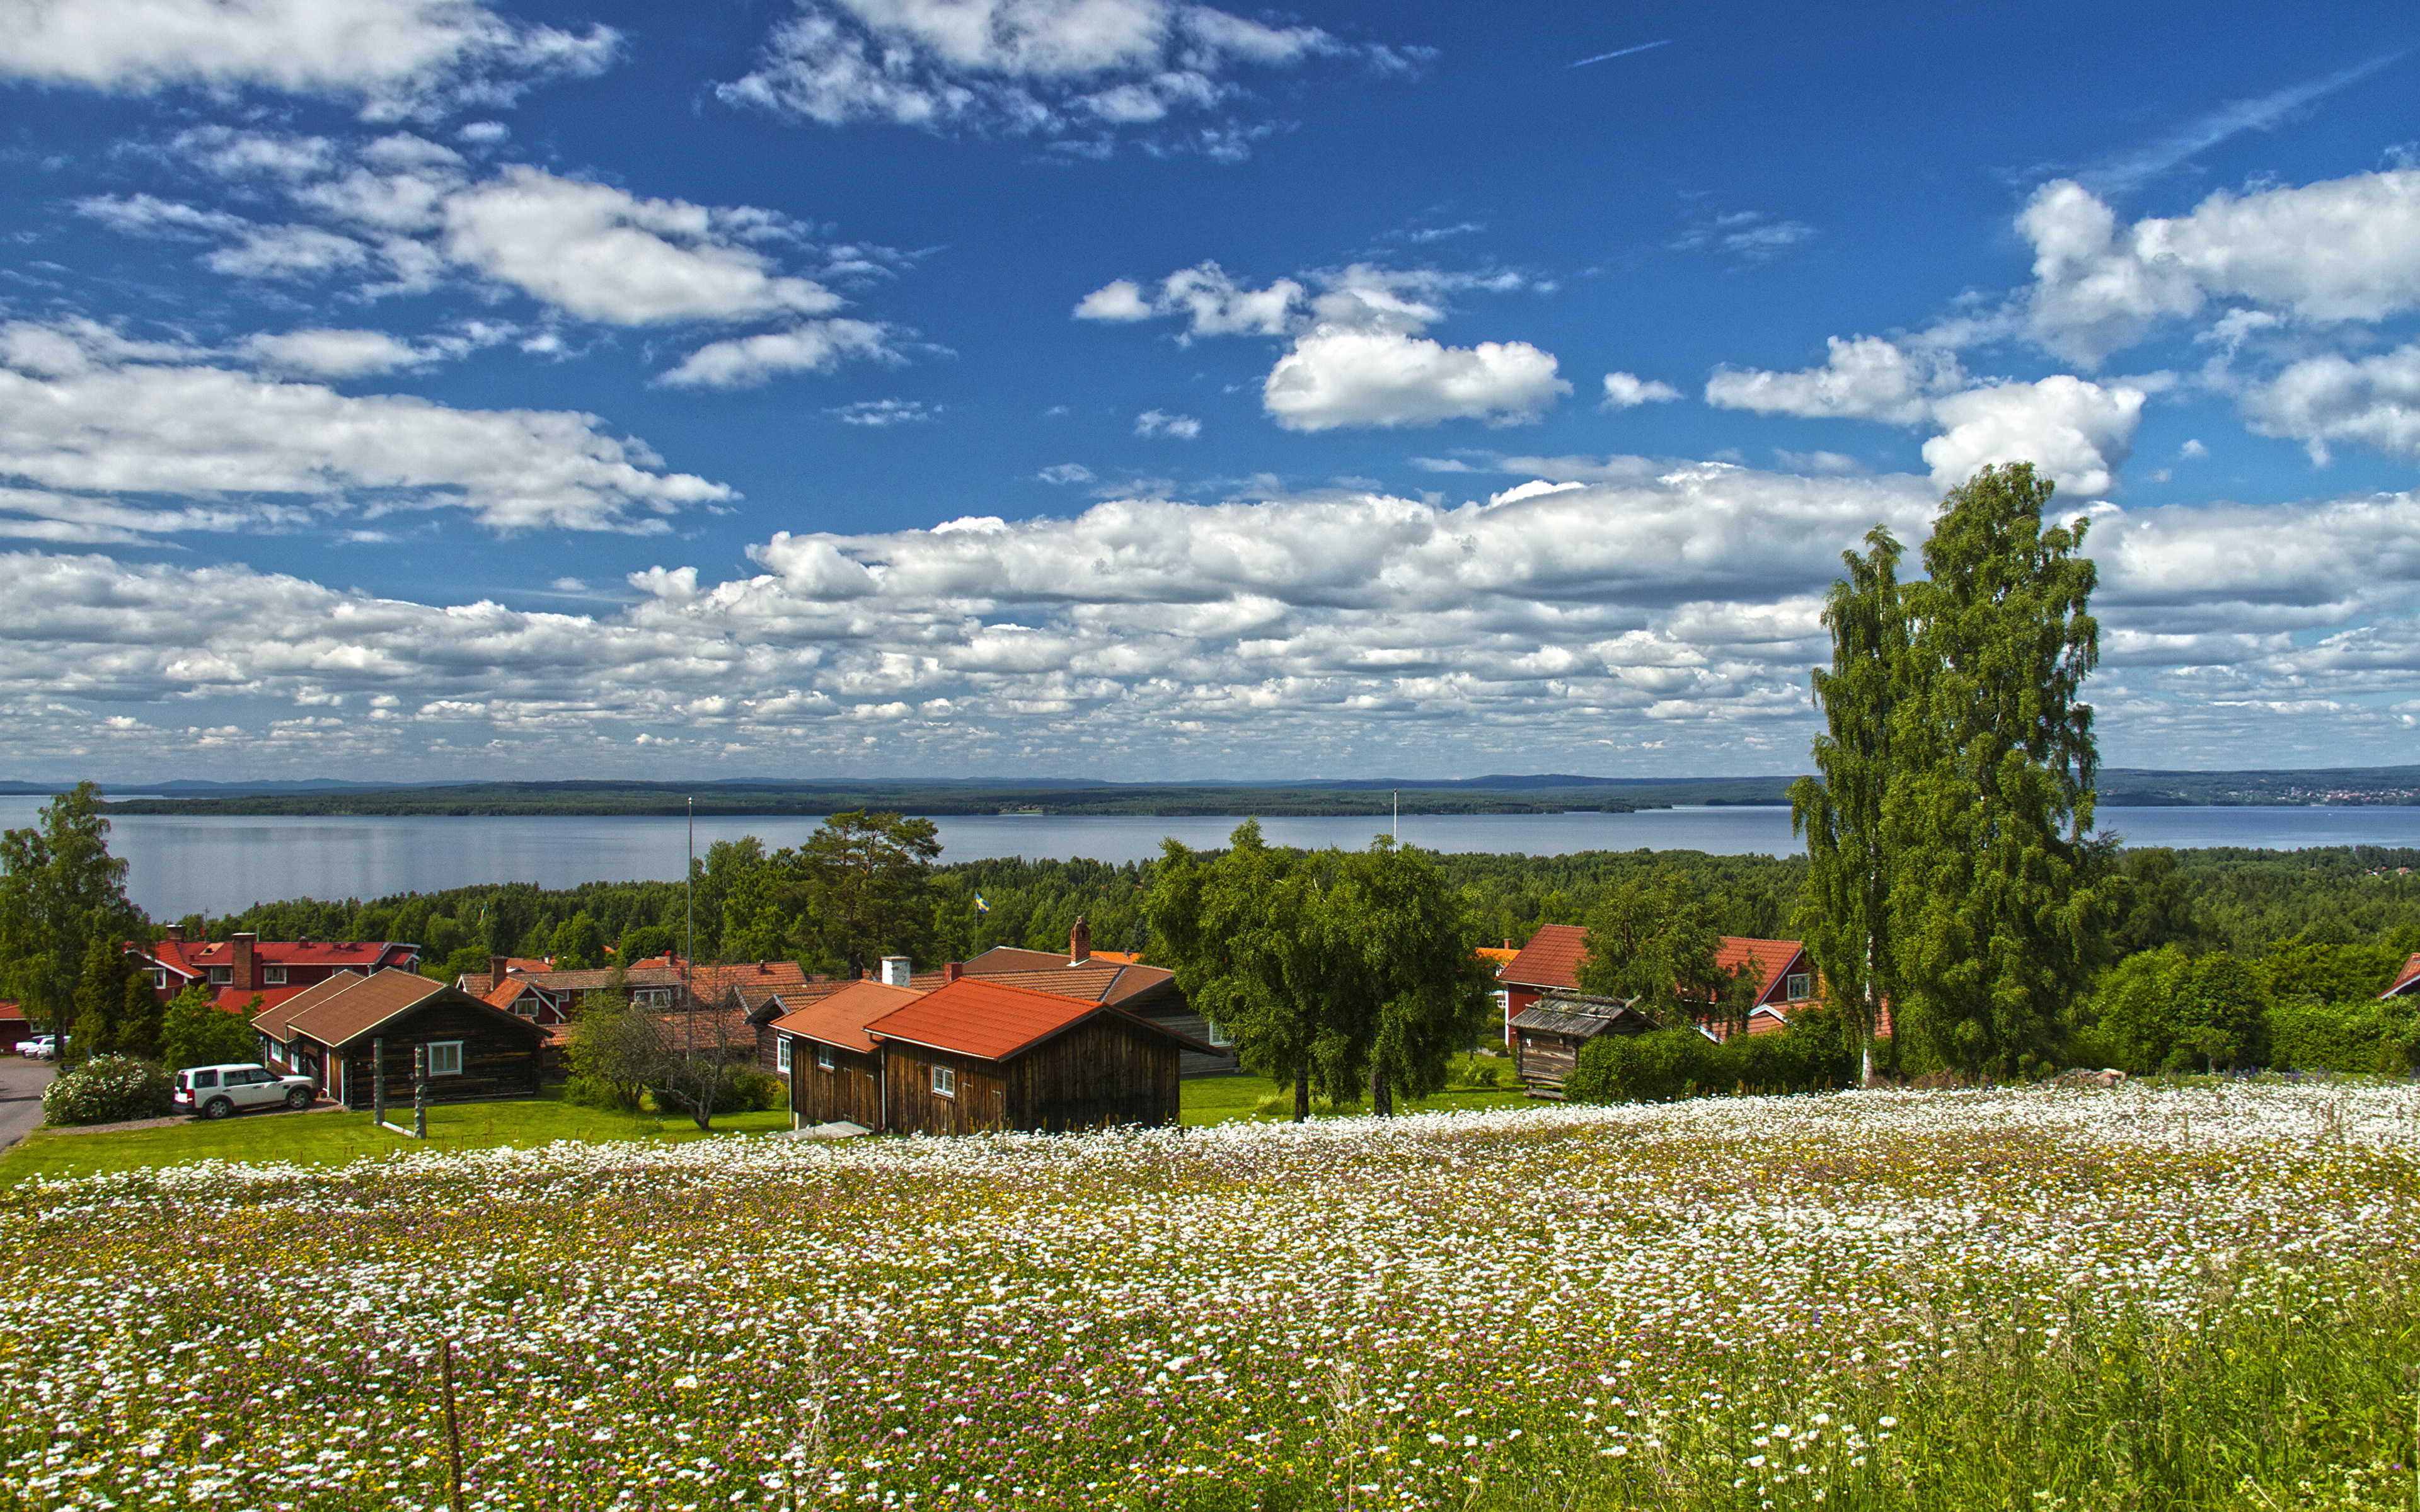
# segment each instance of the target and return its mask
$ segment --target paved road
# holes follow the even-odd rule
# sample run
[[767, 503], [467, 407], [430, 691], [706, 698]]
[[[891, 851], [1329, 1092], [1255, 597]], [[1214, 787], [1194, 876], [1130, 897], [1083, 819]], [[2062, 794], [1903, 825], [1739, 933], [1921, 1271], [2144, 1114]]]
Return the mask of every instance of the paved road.
[[8, 1147], [40, 1125], [43, 1116], [39, 1094], [53, 1078], [55, 1070], [51, 1062], [26, 1060], [10, 1055], [0, 1055], [0, 1149]]

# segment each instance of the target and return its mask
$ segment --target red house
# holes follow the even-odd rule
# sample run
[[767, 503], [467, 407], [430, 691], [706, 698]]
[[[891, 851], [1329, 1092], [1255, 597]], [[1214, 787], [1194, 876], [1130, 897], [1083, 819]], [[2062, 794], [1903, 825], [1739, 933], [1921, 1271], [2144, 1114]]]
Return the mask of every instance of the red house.
[[[1817, 997], [1817, 976], [1800, 942], [1723, 935], [1717, 953], [1717, 964], [1728, 973], [1748, 964], [1755, 969], [1760, 990], [1747, 1016], [1746, 1033], [1776, 1033], [1787, 1026], [1789, 1010]], [[1516, 1044], [1512, 1022], [1547, 995], [1571, 995], [1580, 992], [1575, 973], [1586, 951], [1587, 931], [1582, 925], [1542, 925], [1526, 947], [1497, 970], [1509, 1049]], [[1727, 1033], [1722, 1026], [1714, 1026], [1715, 1034]]]
[[384, 969], [416, 971], [421, 947], [410, 943], [324, 941], [263, 942], [251, 933], [238, 933], [222, 941], [187, 942], [182, 926], [168, 926], [162, 940], [147, 949], [130, 942], [124, 948], [148, 975], [155, 994], [163, 1003], [193, 984], [210, 988], [220, 1008], [241, 1011], [257, 995], [268, 1007], [339, 974], [361, 978]]

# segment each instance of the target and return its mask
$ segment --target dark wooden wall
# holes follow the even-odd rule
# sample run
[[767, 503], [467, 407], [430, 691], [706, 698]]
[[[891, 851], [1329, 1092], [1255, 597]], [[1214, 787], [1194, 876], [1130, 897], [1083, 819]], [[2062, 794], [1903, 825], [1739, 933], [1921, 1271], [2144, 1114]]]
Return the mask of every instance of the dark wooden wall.
[[[905, 1134], [958, 1134], [1010, 1127], [1007, 1113], [1005, 1082], [1000, 1063], [892, 1041], [883, 1042], [882, 1070], [887, 1095], [890, 1130]], [[931, 1070], [936, 1065], [950, 1066], [957, 1071], [956, 1096], [941, 1098], [931, 1090]]]
[[[460, 1001], [441, 1001], [415, 1008], [380, 1028], [385, 1050], [387, 1098], [390, 1109], [411, 1107], [413, 1047], [427, 1041], [458, 1040], [463, 1042], [463, 1070], [460, 1075], [430, 1077], [427, 1088], [430, 1103], [535, 1096], [541, 1088], [543, 1031], [522, 1020], [506, 1024]], [[343, 1056], [344, 1104], [365, 1110], [374, 1103], [373, 1039], [365, 1036], [347, 1048]]]
[[789, 1080], [793, 1116], [802, 1127], [843, 1119], [877, 1132], [883, 1127], [880, 1078], [882, 1072], [879, 1057], [831, 1048], [834, 1069], [827, 1072], [816, 1065], [817, 1044], [807, 1039], [793, 1039]]
[[[1167, 988], [1140, 995], [1118, 1006], [1134, 1015], [1206, 1043], [1212, 1029], [1205, 1016], [1197, 1011], [1171, 983]], [[1214, 1054], [1179, 1047], [1179, 1076], [1185, 1078], [1237, 1073], [1240, 1065], [1233, 1053]]]
[[1147, 1029], [1108, 1014], [1088, 1021], [1005, 1064], [1010, 1127], [1045, 1132], [1064, 1132], [1115, 1125], [1171, 1125], [1179, 1121], [1179, 1046]]
[[1531, 1030], [1518, 1031], [1517, 1076], [1525, 1082], [1541, 1082], [1559, 1085], [1568, 1079], [1575, 1069], [1576, 1055], [1582, 1042], [1580, 1039]]

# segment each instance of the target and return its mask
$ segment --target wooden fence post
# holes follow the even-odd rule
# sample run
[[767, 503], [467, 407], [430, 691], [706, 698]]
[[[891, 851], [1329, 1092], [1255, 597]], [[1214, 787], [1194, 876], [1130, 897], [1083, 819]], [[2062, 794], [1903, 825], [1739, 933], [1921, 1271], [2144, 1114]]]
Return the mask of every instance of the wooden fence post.
[[414, 1137], [423, 1141], [427, 1139], [427, 1069], [428, 1053], [427, 1043], [414, 1045]]
[[382, 1037], [373, 1040], [374, 1069], [373, 1073], [374, 1103], [374, 1121], [382, 1126], [386, 1121], [386, 1103], [384, 1041]]

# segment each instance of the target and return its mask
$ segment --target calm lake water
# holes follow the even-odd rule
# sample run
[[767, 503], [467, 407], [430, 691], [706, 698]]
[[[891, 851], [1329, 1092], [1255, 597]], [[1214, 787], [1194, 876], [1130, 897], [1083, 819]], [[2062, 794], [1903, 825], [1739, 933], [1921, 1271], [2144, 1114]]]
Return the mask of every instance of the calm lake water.
[[[595, 880], [676, 879], [684, 872], [686, 831], [679, 818], [471, 817], [128, 817], [113, 820], [112, 850], [130, 860], [129, 894], [154, 918], [232, 913], [258, 901], [302, 896], [364, 898], [503, 881], [526, 881], [555, 888]], [[1403, 841], [1440, 851], [1548, 855], [1589, 850], [1683, 849], [1734, 855], [1796, 853], [1786, 808], [1685, 808], [1625, 814], [1405, 816]], [[2297, 847], [2357, 844], [2420, 847], [2420, 807], [2394, 808], [2160, 808], [2103, 810], [2102, 825], [2141, 845]], [[948, 859], [1086, 856], [1118, 862], [1154, 857], [1167, 835], [1197, 848], [1219, 845], [1240, 821], [1233, 818], [1170, 818], [970, 816], [937, 819]], [[1272, 844], [1358, 848], [1388, 826], [1382, 817], [1264, 820]], [[813, 818], [701, 818], [696, 830], [700, 855], [712, 841], [754, 834], [773, 847], [799, 844], [818, 825]], [[43, 798], [0, 796], [0, 826], [32, 824]]]

